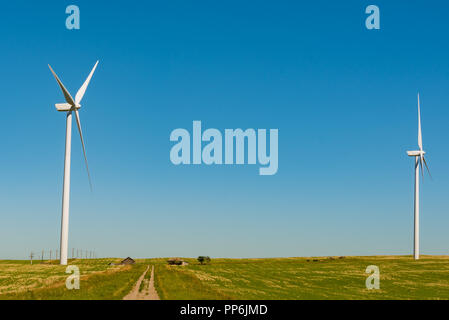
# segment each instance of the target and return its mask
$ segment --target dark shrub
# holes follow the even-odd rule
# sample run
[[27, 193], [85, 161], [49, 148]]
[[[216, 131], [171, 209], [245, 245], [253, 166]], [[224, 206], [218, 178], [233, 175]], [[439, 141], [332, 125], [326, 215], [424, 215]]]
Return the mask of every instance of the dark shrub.
[[210, 263], [211, 260], [209, 256], [199, 256], [197, 259], [200, 263], [202, 265], [206, 263]]

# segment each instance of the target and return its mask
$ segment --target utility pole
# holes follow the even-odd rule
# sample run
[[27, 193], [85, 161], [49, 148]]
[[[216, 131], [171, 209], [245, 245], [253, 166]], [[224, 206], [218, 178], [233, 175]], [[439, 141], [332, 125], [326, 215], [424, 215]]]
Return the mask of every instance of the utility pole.
[[30, 254], [30, 260], [31, 266], [33, 263], [33, 257], [34, 255], [32, 251]]

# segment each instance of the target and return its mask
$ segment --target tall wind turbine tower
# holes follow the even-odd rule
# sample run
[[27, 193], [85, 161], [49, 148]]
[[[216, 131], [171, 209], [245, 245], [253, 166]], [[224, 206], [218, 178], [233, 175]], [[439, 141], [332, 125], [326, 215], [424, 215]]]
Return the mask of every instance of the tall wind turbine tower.
[[70, 175], [71, 153], [71, 142], [72, 120], [72, 113], [75, 113], [77, 125], [80, 136], [89, 182], [91, 189], [92, 187], [83, 137], [81, 127], [79, 112], [81, 107], [80, 103], [84, 95], [88, 85], [99, 62], [97, 61], [87, 78], [78, 91], [74, 100], [49, 64], [49, 67], [60, 87], [67, 103], [61, 103], [55, 104], [57, 111], [66, 112], [66, 140], [65, 149], [64, 172], [63, 188], [62, 207], [61, 232], [60, 241], [60, 265], [67, 265], [68, 251], [68, 237], [69, 215], [70, 187]]
[[415, 157], [415, 165], [414, 169], [415, 173], [415, 178], [414, 201], [414, 259], [417, 260], [419, 259], [419, 211], [420, 207], [419, 202], [419, 180], [420, 168], [423, 176], [423, 162], [430, 176], [430, 171], [427, 165], [426, 160], [424, 156], [427, 152], [423, 151], [422, 136], [421, 126], [420, 105], [420, 97], [418, 92], [418, 144], [419, 150], [413, 151], [407, 151], [408, 156]]

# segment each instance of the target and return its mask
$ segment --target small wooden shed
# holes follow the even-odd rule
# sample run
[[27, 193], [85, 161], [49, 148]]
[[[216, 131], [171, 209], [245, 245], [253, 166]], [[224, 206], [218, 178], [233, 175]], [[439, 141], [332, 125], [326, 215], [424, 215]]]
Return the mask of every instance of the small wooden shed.
[[135, 260], [129, 257], [126, 258], [119, 263], [116, 263], [112, 262], [108, 264], [110, 265], [130, 265], [135, 263]]
[[127, 265], [134, 264], [135, 262], [135, 260], [129, 257], [127, 257], [127, 258], [121, 261], [120, 264], [123, 265]]

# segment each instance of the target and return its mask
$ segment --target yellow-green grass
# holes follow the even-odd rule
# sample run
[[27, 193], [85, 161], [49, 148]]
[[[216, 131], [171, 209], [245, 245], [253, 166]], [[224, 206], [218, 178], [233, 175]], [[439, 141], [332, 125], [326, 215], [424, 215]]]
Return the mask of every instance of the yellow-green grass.
[[[161, 299], [352, 299], [449, 299], [449, 256], [422, 256], [421, 260], [415, 262], [411, 256], [375, 256], [373, 257], [346, 257], [341, 260], [337, 257], [311, 258], [247, 259], [213, 259], [211, 264], [201, 265], [193, 259], [184, 259], [190, 263], [188, 266], [169, 266], [162, 264], [155, 265], [155, 284]], [[364, 272], [369, 265], [377, 265], [380, 270], [380, 290], [367, 290], [365, 283], [366, 279], [369, 275]]]
[[35, 261], [32, 266], [28, 261], [0, 261], [0, 299], [62, 299], [66, 300], [75, 299], [122, 299], [131, 289], [146, 267], [145, 263], [140, 261], [136, 264], [131, 266], [110, 266], [109, 262], [117, 262], [121, 259], [90, 259], [88, 260], [69, 260], [69, 265], [75, 265], [79, 267], [80, 273], [80, 289], [68, 290], [65, 285], [65, 281], [70, 274], [65, 274], [66, 266], [59, 266], [56, 261], [43, 263]]
[[[121, 299], [129, 292], [148, 265], [155, 265], [155, 285], [161, 299], [449, 299], [449, 256], [424, 256], [418, 261], [414, 261], [411, 256], [374, 256], [376, 257], [316, 258], [233, 259], [213, 259], [211, 264], [201, 265], [194, 259], [183, 259], [190, 263], [186, 266], [168, 266], [165, 259], [138, 260], [134, 266], [109, 266], [108, 262], [118, 262], [118, 259], [72, 260], [69, 264], [79, 266], [81, 274], [81, 288], [77, 290], [66, 290], [65, 281], [69, 275], [65, 273], [66, 267], [58, 265], [55, 260], [52, 264], [36, 262], [31, 266], [28, 261], [0, 261], [0, 299]], [[368, 275], [364, 271], [368, 265], [377, 265], [380, 270], [380, 290], [366, 290], [365, 281]], [[146, 278], [150, 277], [150, 268]]]
[[210, 299], [217, 300], [224, 300], [231, 299], [232, 297], [222, 292], [218, 289], [203, 283], [204, 282], [194, 274], [185, 270], [183, 266], [171, 266], [159, 264], [155, 266], [155, 270], [154, 277], [155, 277], [154, 284], [160, 298], [163, 300], [169, 299], [170, 300]]

